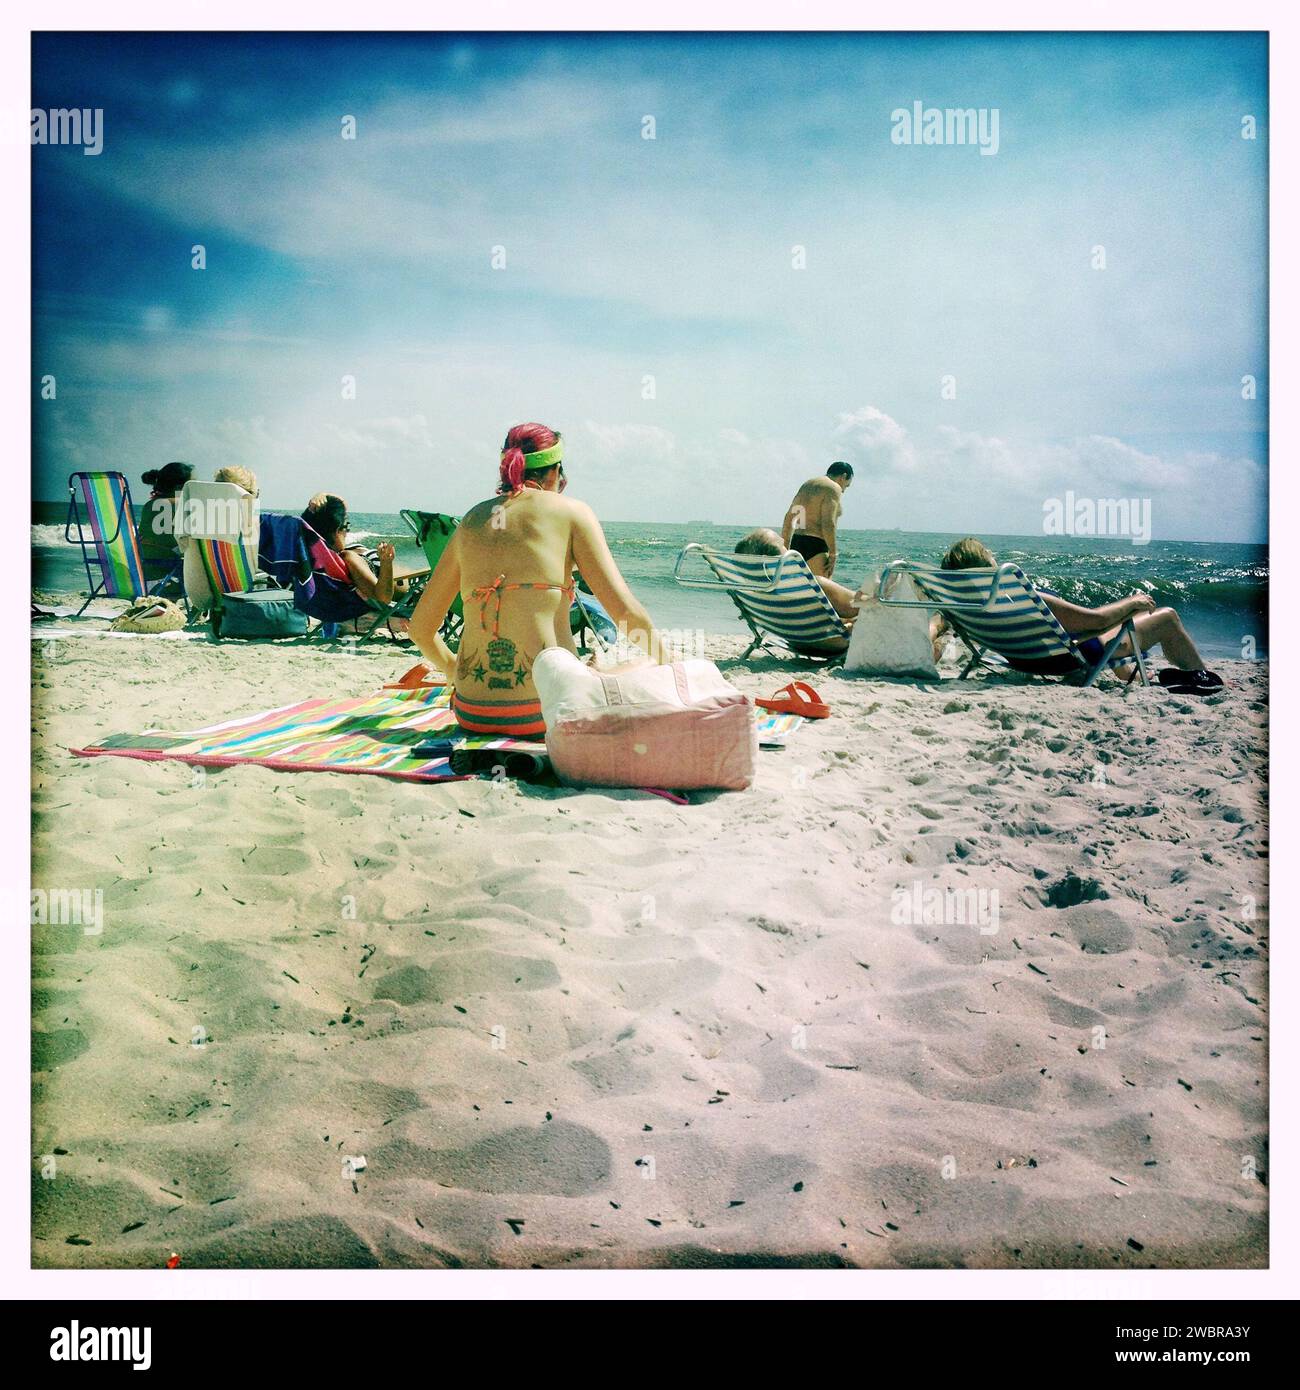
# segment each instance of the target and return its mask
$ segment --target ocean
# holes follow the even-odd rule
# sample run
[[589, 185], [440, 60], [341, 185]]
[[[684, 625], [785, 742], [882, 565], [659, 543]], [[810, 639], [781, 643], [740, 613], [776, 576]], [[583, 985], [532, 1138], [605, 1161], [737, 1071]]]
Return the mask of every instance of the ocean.
[[[1159, 604], [1176, 607], [1207, 660], [1267, 655], [1267, 546], [1155, 540], [1144, 546], [1121, 541], [1076, 537], [982, 536], [1000, 560], [1011, 560], [1069, 601], [1093, 607], [1141, 588]], [[749, 528], [706, 523], [610, 523], [605, 531], [619, 569], [662, 629], [742, 634], [746, 630], [731, 602], [723, 594], [682, 588], [673, 581], [673, 568], [684, 545], [694, 540], [728, 551]], [[846, 584], [857, 583], [894, 559], [937, 562], [955, 534], [847, 530], [841, 532], [836, 577]], [[71, 596], [85, 591], [85, 575], [78, 548], [63, 541], [64, 504], [36, 503], [32, 529], [33, 585], [41, 591]], [[354, 538], [370, 546], [387, 539], [397, 546], [399, 564], [418, 564], [422, 556], [397, 514], [353, 512]]]

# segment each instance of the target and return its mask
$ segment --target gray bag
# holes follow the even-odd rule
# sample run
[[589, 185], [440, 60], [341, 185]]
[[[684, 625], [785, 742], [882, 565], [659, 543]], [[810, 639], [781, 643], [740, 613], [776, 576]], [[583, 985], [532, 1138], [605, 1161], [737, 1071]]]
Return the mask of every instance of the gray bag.
[[309, 617], [294, 606], [294, 595], [291, 589], [267, 588], [236, 594], [227, 594], [222, 597], [219, 635], [223, 638], [267, 639], [305, 635]]

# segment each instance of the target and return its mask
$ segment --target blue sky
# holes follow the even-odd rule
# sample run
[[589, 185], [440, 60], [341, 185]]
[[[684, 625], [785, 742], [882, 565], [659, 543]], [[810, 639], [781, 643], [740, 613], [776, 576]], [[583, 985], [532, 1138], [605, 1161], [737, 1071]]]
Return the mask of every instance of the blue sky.
[[[840, 457], [860, 470], [844, 514], [847, 526], [1000, 533], [1040, 531], [1045, 500], [1061, 496], [1150, 498], [1156, 538], [1259, 540], [1265, 537], [1267, 470], [1267, 47], [1261, 35], [355, 36], [36, 35], [32, 107], [103, 107], [104, 153], [54, 146], [33, 148], [35, 374], [57, 377], [57, 400], [36, 400], [35, 495], [57, 499], [73, 468], [118, 467], [131, 478], [169, 458], [188, 459], [204, 477], [226, 462], [254, 468], [267, 506], [297, 508], [316, 490], [339, 491], [357, 512], [411, 506], [459, 511], [492, 492], [499, 441], [510, 423], [537, 418], [566, 434], [572, 488], [608, 519], [777, 523], [796, 483]], [[914, 103], [999, 110], [999, 150], [893, 144], [891, 112]], [[206, 247], [207, 269], [190, 268], [191, 245]], [[1258, 399], [1242, 400], [1244, 375], [1258, 378]], [[1245, 115], [1257, 118], [1259, 139], [1240, 138]]]

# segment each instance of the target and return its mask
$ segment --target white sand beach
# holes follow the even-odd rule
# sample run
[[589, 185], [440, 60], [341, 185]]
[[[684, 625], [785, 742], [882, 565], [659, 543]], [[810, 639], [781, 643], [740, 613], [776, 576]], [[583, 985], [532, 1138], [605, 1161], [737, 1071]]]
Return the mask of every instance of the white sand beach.
[[[677, 805], [654, 795], [467, 781], [429, 787], [368, 777], [71, 757], [67, 750], [115, 732], [196, 727], [315, 695], [361, 694], [400, 674], [412, 658], [378, 642], [358, 651], [139, 638], [34, 642], [34, 878], [38, 889], [103, 889], [103, 928], [34, 926], [34, 1263], [39, 1267], [292, 1267], [1261, 1267], [1267, 1264], [1266, 666], [1216, 662], [1230, 688], [1207, 701], [1103, 683], [1090, 691], [1000, 677], [932, 684], [865, 680], [767, 659], [737, 665], [738, 640], [713, 639], [711, 651], [736, 685], [759, 696], [802, 674], [834, 708], [762, 760], [754, 788]], [[974, 900], [991, 910], [976, 921], [944, 921], [943, 904]]]

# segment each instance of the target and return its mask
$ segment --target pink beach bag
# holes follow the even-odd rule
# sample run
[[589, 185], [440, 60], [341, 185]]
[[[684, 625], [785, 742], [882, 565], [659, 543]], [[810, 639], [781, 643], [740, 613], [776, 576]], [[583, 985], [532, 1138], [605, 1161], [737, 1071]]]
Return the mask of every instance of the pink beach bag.
[[666, 665], [648, 665], [615, 674], [602, 674], [587, 667], [566, 649], [556, 647], [539, 653], [532, 671], [542, 705], [548, 754], [557, 775], [568, 783], [614, 787], [741, 790], [753, 783], [757, 750], [757, 734], [752, 700], [727, 682], [713, 662], [695, 658]]

